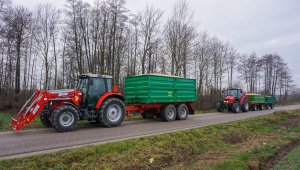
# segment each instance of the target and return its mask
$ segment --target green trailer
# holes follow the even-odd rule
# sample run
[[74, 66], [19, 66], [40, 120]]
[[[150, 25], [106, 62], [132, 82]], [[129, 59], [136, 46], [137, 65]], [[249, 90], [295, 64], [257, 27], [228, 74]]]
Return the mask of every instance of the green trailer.
[[247, 99], [249, 103], [250, 109], [254, 111], [256, 111], [258, 109], [262, 110], [264, 109], [268, 109], [271, 108], [272, 110], [276, 101], [276, 98], [273, 96], [264, 96], [259, 94], [249, 93], [247, 94], [246, 95]]
[[124, 92], [126, 103], [126, 109], [128, 113], [136, 112], [140, 112], [144, 118], [161, 117], [166, 120], [165, 113], [169, 111], [170, 114], [173, 115], [173, 111], [177, 115], [177, 119], [181, 120], [186, 119], [188, 114], [192, 114], [194, 111], [192, 105], [192, 103], [196, 101], [196, 80], [174, 76], [163, 75], [153, 74], [149, 74], [145, 75], [142, 75], [126, 77], [124, 81], [125, 89], [124, 87]]

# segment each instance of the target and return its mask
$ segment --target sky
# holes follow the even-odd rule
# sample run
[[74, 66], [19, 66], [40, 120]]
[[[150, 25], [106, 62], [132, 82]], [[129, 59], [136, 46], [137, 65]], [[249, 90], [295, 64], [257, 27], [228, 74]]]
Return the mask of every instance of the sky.
[[[228, 41], [238, 52], [243, 53], [250, 54], [254, 52], [259, 56], [263, 56], [264, 54], [277, 52], [287, 63], [291, 70], [296, 85], [300, 87], [300, 0], [186, 0], [194, 14], [194, 19], [196, 22], [199, 30], [205, 30], [209, 33], [218, 37], [224, 41]], [[136, 12], [144, 9], [147, 4], [160, 9], [164, 12], [163, 20], [167, 18], [171, 15], [173, 7], [177, 0], [126, 0], [126, 7], [132, 12]], [[33, 9], [39, 3], [48, 3], [53, 4], [58, 8], [63, 8], [65, 0], [13, 0], [13, 4], [23, 5], [26, 7]], [[94, 0], [82, 0], [93, 4]]]

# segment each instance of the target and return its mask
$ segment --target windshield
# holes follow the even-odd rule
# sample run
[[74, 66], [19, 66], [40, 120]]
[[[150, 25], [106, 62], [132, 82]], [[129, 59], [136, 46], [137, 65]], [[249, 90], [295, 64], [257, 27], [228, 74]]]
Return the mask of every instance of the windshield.
[[80, 90], [81, 91], [86, 91], [88, 79], [86, 78], [84, 79], [79, 79], [76, 89]]
[[232, 96], [237, 97], [238, 96], [237, 92], [239, 91], [237, 90], [226, 90], [225, 92], [225, 96]]

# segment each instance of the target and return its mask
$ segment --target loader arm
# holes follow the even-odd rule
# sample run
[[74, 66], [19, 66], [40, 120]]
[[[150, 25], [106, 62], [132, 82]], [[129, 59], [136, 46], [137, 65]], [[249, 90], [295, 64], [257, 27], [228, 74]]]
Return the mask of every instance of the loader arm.
[[36, 91], [31, 97], [24, 105], [20, 111], [18, 112], [17, 117], [12, 119], [12, 128], [16, 131], [18, 131], [26, 125], [30, 124], [41, 112], [49, 101], [48, 93], [45, 91]]

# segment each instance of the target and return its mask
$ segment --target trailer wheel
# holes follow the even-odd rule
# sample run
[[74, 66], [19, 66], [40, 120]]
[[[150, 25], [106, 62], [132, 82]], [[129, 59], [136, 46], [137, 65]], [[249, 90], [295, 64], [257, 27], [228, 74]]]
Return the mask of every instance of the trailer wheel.
[[184, 104], [181, 104], [177, 106], [176, 109], [177, 112], [176, 117], [177, 120], [186, 120], [188, 117], [189, 111], [188, 107]]
[[155, 115], [153, 112], [153, 110], [147, 110], [145, 111], [143, 112], [145, 113], [141, 113], [142, 118], [145, 119], [154, 119], [154, 115]]
[[167, 105], [162, 109], [161, 116], [163, 120], [168, 122], [173, 121], [176, 119], [176, 108], [171, 104], [169, 105]]
[[232, 109], [234, 113], [238, 113], [240, 111], [240, 107], [238, 103], [233, 103], [232, 108]]
[[48, 112], [49, 111], [44, 110], [42, 112], [41, 110], [40, 116], [40, 120], [44, 126], [48, 127], [52, 127], [52, 122], [51, 124], [50, 116]]
[[270, 108], [273, 109], [274, 107], [273, 103], [272, 105], [271, 103]]
[[259, 107], [260, 110], [263, 110], [264, 108], [263, 104], [262, 103]]
[[249, 110], [249, 103], [246, 101], [245, 100], [242, 106], [242, 112], [248, 112]]
[[269, 108], [269, 104], [266, 104], [266, 110], [270, 109]]
[[116, 127], [120, 125], [123, 121], [125, 117], [125, 106], [124, 102], [117, 98], [110, 98], [106, 100], [105, 100], [100, 109], [100, 114], [98, 115], [98, 119], [101, 125], [105, 127]]
[[224, 106], [223, 102], [219, 101], [219, 103], [218, 101], [216, 107], [218, 112], [223, 112], [224, 110]]
[[253, 104], [252, 111], [257, 111], [257, 107], [258, 106], [254, 105]]
[[67, 106], [62, 106], [54, 111], [52, 117], [52, 124], [55, 129], [59, 132], [66, 132], [71, 131], [75, 129], [79, 120], [79, 114], [77, 110], [72, 106], [65, 105]]

